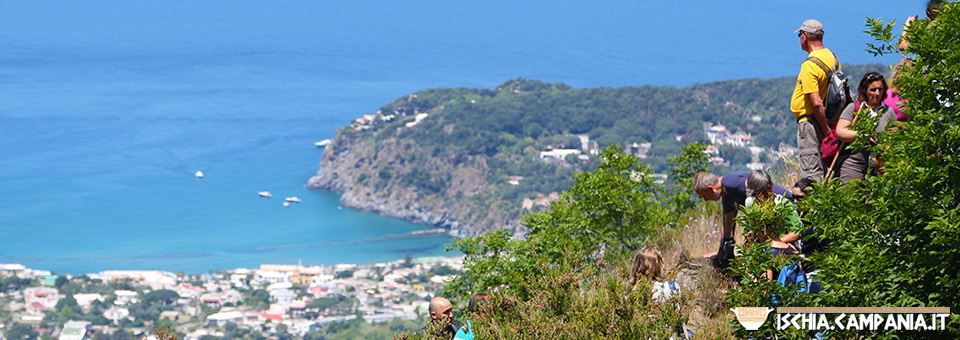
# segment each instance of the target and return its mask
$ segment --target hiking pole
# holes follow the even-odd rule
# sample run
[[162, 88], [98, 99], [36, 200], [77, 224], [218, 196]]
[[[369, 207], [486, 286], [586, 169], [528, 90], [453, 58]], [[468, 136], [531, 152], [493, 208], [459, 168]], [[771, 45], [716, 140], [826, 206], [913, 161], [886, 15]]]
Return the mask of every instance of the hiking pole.
[[[834, 156], [824, 180], [825, 181], [832, 177], [834, 171], [834, 167], [839, 156], [841, 152], [844, 148], [846, 143], [841, 141], [836, 155]], [[860, 115], [859, 116], [859, 109], [857, 113], [854, 117], [850, 125], [852, 125], [856, 123]], [[864, 101], [859, 108], [861, 111], [866, 104]], [[839, 136], [837, 138], [839, 141]]]

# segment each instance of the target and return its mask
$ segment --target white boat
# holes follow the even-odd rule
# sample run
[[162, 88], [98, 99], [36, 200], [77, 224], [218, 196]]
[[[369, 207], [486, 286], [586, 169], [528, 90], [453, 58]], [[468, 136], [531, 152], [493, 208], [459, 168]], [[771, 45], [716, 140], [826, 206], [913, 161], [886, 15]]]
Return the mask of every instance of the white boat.
[[285, 200], [287, 202], [300, 203], [301, 201], [302, 200], [295, 196], [291, 197], [286, 197]]
[[195, 174], [196, 177], [199, 178], [203, 178], [204, 176], [203, 172], [201, 171], [197, 171]]
[[320, 147], [324, 147], [330, 143], [332, 141], [329, 139], [324, 139], [324, 140], [316, 142], [315, 141], [315, 146]]
[[272, 197], [272, 194], [268, 191], [261, 191], [257, 193], [259, 194], [258, 195], [262, 197], [266, 197], [268, 198]]
[[284, 207], [288, 207], [290, 206], [290, 202], [286, 202], [286, 201], [282, 203]]

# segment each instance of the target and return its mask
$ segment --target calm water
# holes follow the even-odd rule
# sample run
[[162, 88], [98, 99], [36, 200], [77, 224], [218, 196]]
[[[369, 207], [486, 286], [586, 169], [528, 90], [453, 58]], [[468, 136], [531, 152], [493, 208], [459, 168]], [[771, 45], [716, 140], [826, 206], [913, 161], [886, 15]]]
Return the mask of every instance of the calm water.
[[[0, 2], [0, 121], [0, 261], [60, 272], [82, 273], [110, 269], [156, 269], [195, 272], [278, 263], [331, 264], [341, 262], [367, 263], [401, 258], [408, 250], [415, 256], [442, 255], [448, 236], [407, 237], [408, 232], [426, 227], [338, 207], [339, 194], [305, 189], [306, 180], [316, 172], [322, 151], [313, 146], [314, 141], [333, 137], [335, 129], [393, 99], [423, 88], [460, 86], [491, 88], [515, 76], [569, 84], [575, 87], [651, 85], [681, 86], [726, 79], [793, 75], [804, 55], [793, 32], [805, 18], [816, 17], [826, 25], [826, 44], [847, 63], [896, 62], [897, 57], [875, 58], [864, 53], [863, 17], [867, 16], [898, 20], [922, 12], [925, 1], [872, 1], [869, 8], [854, 8], [845, 3], [773, 1], [663, 3], [552, 1], [511, 2], [387, 1], [255, 2], [100, 2], [92, 3]], [[284, 196], [299, 196], [304, 202], [287, 208], [280, 205]], [[261, 189], [273, 192], [271, 200], [256, 196]], [[192, 175], [199, 169], [207, 175], [201, 181]]]

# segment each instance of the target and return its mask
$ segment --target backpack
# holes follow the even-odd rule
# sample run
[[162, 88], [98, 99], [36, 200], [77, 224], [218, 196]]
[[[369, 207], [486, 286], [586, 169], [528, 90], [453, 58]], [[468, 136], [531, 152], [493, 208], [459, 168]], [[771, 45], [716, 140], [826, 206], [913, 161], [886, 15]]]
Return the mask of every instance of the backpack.
[[713, 265], [722, 272], [730, 265], [730, 261], [735, 258], [735, 251], [734, 249], [735, 241], [733, 237], [729, 237], [721, 240], [721, 243], [716, 256], [713, 260]]
[[833, 68], [828, 67], [823, 61], [816, 57], [812, 56], [806, 59], [815, 63], [828, 75], [829, 83], [826, 97], [822, 99], [825, 110], [825, 114], [828, 121], [831, 121], [840, 114], [843, 110], [852, 100], [849, 84], [847, 77], [840, 69], [839, 59], [834, 55], [833, 55], [838, 64]]
[[652, 289], [653, 293], [652, 297], [655, 301], [662, 302], [668, 300], [675, 295], [679, 295], [680, 293], [679, 288], [675, 281], [668, 281], [666, 282], [653, 282]]
[[[780, 271], [777, 281], [781, 286], [786, 287], [796, 286], [795, 293], [802, 293], [807, 292], [807, 281], [805, 272], [796, 264], [791, 264], [783, 267]], [[779, 302], [775, 293], [771, 300], [775, 306], [780, 305], [780, 300]]]

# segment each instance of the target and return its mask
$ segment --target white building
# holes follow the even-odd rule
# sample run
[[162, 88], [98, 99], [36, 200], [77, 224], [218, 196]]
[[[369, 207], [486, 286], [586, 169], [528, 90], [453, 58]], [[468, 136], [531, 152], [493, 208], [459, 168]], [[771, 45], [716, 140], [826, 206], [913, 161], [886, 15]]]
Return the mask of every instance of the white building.
[[129, 304], [139, 302], [139, 295], [136, 291], [122, 290], [117, 290], [113, 292], [117, 297], [113, 304], [120, 306]]
[[293, 274], [292, 272], [283, 271], [265, 270], [257, 270], [254, 276], [254, 281], [260, 283], [269, 283], [290, 282], [292, 278]]
[[24, 266], [20, 264], [0, 264], [0, 277], [9, 276], [15, 276], [23, 278], [27, 276], [28, 269]]
[[207, 317], [207, 321], [213, 321], [217, 323], [218, 327], [223, 327], [227, 323], [231, 322], [235, 324], [242, 324], [245, 318], [243, 313], [239, 311], [230, 311], [228, 312], [223, 312], [212, 314]]
[[170, 272], [166, 272], [147, 270], [142, 271], [134, 270], [112, 270], [98, 273], [95, 278], [99, 278], [105, 281], [110, 282], [118, 280], [130, 280], [136, 282], [145, 284], [149, 286], [154, 290], [167, 289], [174, 289], [177, 282], [176, 275]]
[[108, 319], [116, 323], [120, 320], [129, 317], [129, 309], [113, 307], [108, 309], [103, 312], [103, 316]]
[[93, 301], [97, 300], [101, 301], [101, 302], [105, 300], [102, 295], [93, 293], [94, 294], [81, 293], [77, 293], [79, 294], [74, 294], [74, 297], [80, 307], [89, 307]]
[[541, 151], [539, 157], [542, 159], [556, 158], [555, 159], [563, 160], [569, 155], [580, 155], [581, 151], [578, 149], [552, 149], [554, 150]]
[[72, 320], [65, 323], [61, 332], [58, 338], [60, 340], [83, 340], [86, 336], [89, 329], [92, 323], [88, 321], [74, 321]]

